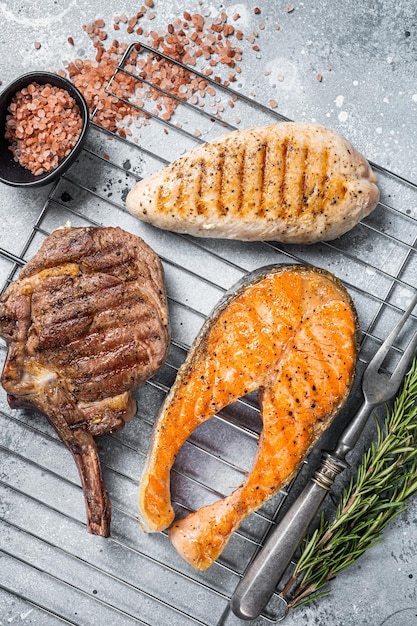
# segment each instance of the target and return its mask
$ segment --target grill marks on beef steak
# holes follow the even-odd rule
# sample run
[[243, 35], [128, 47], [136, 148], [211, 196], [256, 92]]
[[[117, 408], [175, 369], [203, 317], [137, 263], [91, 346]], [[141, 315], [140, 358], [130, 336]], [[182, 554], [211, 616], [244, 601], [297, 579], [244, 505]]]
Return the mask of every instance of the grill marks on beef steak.
[[163, 363], [169, 342], [168, 316], [162, 265], [154, 251], [142, 240], [118, 228], [61, 228], [51, 234], [34, 257], [21, 271], [19, 278], [8, 287], [0, 302], [0, 333], [9, 346], [1, 382], [9, 395], [9, 402], [12, 407], [29, 406], [47, 415], [64, 442], [74, 455], [81, 477], [86, 503], [89, 533], [109, 536], [110, 504], [103, 480], [94, 437], [120, 429], [135, 413], [137, 407], [132, 394], [135, 387], [151, 376]]

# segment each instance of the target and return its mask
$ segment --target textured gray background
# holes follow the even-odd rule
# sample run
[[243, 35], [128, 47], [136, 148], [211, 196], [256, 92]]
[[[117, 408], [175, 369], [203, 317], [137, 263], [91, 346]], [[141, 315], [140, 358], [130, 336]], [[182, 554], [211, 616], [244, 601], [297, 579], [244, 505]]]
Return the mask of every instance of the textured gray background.
[[[265, 29], [259, 31], [259, 53], [254, 52], [245, 41], [240, 90], [267, 104], [271, 97], [278, 102], [277, 111], [296, 121], [316, 121], [331, 127], [348, 137], [368, 158], [417, 182], [416, 137], [417, 89], [417, 16], [415, 3], [406, 0], [365, 2], [343, 1], [292, 2], [293, 11], [287, 12], [289, 2], [273, 0], [252, 2], [213, 2], [202, 5], [215, 11], [224, 10], [241, 15], [240, 25], [248, 33], [263, 22]], [[285, 623], [289, 626], [325, 625], [356, 626], [409, 626], [417, 624], [417, 501], [413, 500], [409, 509], [393, 522], [384, 534], [382, 541], [332, 583], [330, 595], [288, 617]], [[95, 3], [70, 0], [65, 3], [56, 0], [0, 1], [0, 79], [4, 85], [20, 74], [34, 69], [57, 70], [75, 54], [91, 56], [91, 43], [82, 30], [82, 25], [102, 16], [109, 24], [113, 16], [125, 12], [131, 16], [141, 5], [129, 0], [119, 4], [105, 0]], [[0, 216], [8, 225], [14, 212], [25, 212], [30, 223], [47, 197], [48, 189], [27, 192], [0, 185]], [[186, 8], [191, 12], [203, 10], [197, 0], [155, 0], [155, 17], [151, 28], [164, 27]], [[31, 618], [25, 609], [16, 605], [7, 597], [0, 596], [0, 624], [27, 624]], [[12, 236], [10, 226], [0, 237], [7, 242]], [[67, 36], [74, 37], [75, 47], [68, 45]], [[261, 7], [261, 15], [255, 15], [252, 8]], [[39, 51], [34, 48], [34, 41], [42, 43]], [[321, 82], [316, 79], [319, 72], [323, 77]], [[274, 30], [274, 24], [280, 24], [280, 30]]]

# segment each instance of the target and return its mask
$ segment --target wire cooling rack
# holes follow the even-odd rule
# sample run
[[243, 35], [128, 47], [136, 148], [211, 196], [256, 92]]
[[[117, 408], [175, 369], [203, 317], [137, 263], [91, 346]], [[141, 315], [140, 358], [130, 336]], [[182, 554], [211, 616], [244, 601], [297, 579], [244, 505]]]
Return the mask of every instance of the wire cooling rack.
[[[86, 533], [84, 502], [75, 463], [45, 419], [30, 412], [9, 410], [4, 392], [0, 397], [0, 559], [0, 603], [4, 615], [20, 614], [30, 623], [47, 626], [61, 623], [92, 626], [97, 624], [171, 626], [234, 624], [239, 621], [227, 611], [230, 597], [252, 558], [315, 462], [314, 452], [295, 482], [247, 519], [233, 537], [219, 560], [205, 573], [196, 572], [177, 555], [165, 533], [145, 535], [136, 522], [138, 484], [155, 417], [192, 342], [205, 319], [224, 292], [249, 271], [270, 263], [303, 262], [326, 268], [343, 280], [357, 305], [362, 335], [358, 371], [362, 370], [411, 299], [416, 285], [417, 185], [373, 163], [381, 191], [381, 202], [370, 216], [337, 241], [307, 247], [282, 245], [272, 242], [243, 242], [199, 239], [161, 231], [134, 218], [125, 210], [124, 199], [133, 184], [193, 147], [228, 130], [285, 119], [269, 109], [235, 91], [146, 47], [130, 45], [108, 86], [108, 94], [129, 104], [133, 115], [121, 132], [109, 132], [96, 124], [94, 115], [87, 143], [76, 165], [57, 183], [33, 221], [24, 210], [16, 216], [7, 248], [0, 249], [0, 281], [4, 289], [51, 231], [67, 223], [77, 226], [101, 224], [121, 227], [144, 238], [161, 257], [165, 269], [172, 333], [169, 355], [163, 368], [137, 390], [138, 414], [122, 431], [100, 439], [103, 472], [113, 506], [112, 537], [106, 540]], [[179, 454], [173, 470], [172, 487], [176, 511], [191, 511], [229, 493], [241, 482], [253, 460], [261, 427], [256, 396], [250, 395], [227, 408], [195, 432]], [[192, 98], [176, 96], [175, 103], [166, 87], [137, 74], [139, 57], [154, 54], [175, 69], [189, 72], [189, 81], [205, 81], [204, 87]], [[320, 443], [320, 449], [336, 437], [361, 399], [355, 387], [348, 404]], [[136, 83], [134, 91], [123, 90], [124, 76]], [[268, 608], [262, 622], [273, 623], [275, 614]], [[406, 332], [396, 347], [397, 358], [402, 353]], [[172, 114], [165, 114], [168, 100]], [[1, 346], [3, 360], [7, 350]]]

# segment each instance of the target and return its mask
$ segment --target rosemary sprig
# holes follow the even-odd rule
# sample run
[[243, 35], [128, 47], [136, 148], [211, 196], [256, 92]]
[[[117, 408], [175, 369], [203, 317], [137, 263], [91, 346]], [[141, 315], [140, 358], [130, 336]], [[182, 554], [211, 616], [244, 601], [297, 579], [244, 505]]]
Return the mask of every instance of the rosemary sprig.
[[387, 524], [406, 508], [408, 499], [417, 491], [417, 359], [415, 359], [391, 408], [387, 410], [387, 414], [382, 428], [377, 422], [377, 439], [363, 455], [355, 476], [343, 491], [333, 521], [328, 521], [322, 516], [320, 525], [307, 540], [293, 574], [281, 592], [287, 599], [289, 608], [303, 604], [330, 592], [323, 589], [329, 581], [380, 540], [380, 535]]

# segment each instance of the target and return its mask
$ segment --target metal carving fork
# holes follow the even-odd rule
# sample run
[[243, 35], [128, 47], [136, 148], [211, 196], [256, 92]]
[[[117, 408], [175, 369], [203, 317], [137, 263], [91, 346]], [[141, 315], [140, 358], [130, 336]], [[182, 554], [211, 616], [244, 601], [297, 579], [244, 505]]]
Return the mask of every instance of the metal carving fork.
[[363, 375], [362, 384], [364, 402], [357, 414], [344, 431], [338, 441], [336, 448], [331, 452], [323, 453], [321, 465], [281, 521], [267, 538], [264, 546], [250, 565], [231, 598], [231, 610], [241, 619], [248, 620], [256, 618], [265, 607], [288, 566], [293, 555], [307, 531], [310, 524], [325, 496], [339, 473], [348, 466], [345, 458], [348, 452], [352, 450], [359, 438], [373, 408], [390, 399], [396, 394], [407, 371], [417, 347], [417, 331], [413, 336], [390, 377], [380, 371], [382, 364], [400, 331], [417, 303], [417, 293], [411, 303], [395, 327], [390, 333], [368, 365]]

